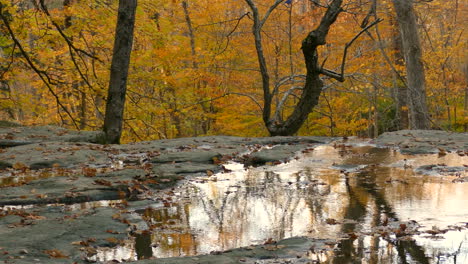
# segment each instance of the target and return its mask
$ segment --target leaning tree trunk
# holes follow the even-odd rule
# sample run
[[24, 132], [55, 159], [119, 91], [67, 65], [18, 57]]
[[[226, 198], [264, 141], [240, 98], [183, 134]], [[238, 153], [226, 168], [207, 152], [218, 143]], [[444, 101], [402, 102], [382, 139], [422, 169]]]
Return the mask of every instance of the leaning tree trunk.
[[119, 144], [122, 131], [123, 117], [127, 82], [130, 57], [133, 41], [133, 35], [135, 20], [135, 13], [137, 4], [137, 0], [120, 0], [119, 3], [118, 15], [115, 38], [113, 54], [111, 66], [110, 78], [108, 94], [106, 105], [106, 110], [104, 123], [105, 141], [109, 144]]
[[[269, 133], [273, 136], [285, 136], [295, 134], [303, 124], [312, 110], [317, 104], [324, 85], [320, 78], [320, 74], [325, 74], [318, 62], [317, 48], [321, 45], [326, 44], [326, 37], [330, 27], [335, 21], [342, 9], [341, 8], [342, 0], [334, 0], [329, 6], [318, 27], [309, 33], [302, 43], [302, 49], [305, 61], [307, 73], [306, 74], [306, 81], [300, 98], [298, 103], [294, 109], [292, 114], [283, 122], [275, 119], [271, 119], [266, 123]], [[272, 108], [264, 108], [264, 111], [270, 110]]]
[[430, 122], [427, 104], [426, 101], [425, 75], [422, 60], [422, 52], [417, 27], [415, 13], [413, 7], [413, 0], [393, 0], [394, 5], [400, 30], [406, 67], [408, 86], [408, 91], [410, 111], [410, 129], [430, 129]]

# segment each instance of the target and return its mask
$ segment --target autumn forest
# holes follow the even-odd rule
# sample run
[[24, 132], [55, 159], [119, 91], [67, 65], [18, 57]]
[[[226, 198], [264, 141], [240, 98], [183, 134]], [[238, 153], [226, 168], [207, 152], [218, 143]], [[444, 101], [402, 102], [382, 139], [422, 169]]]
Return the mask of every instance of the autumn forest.
[[[277, 128], [289, 123], [290, 117], [311, 108], [300, 121], [293, 124], [299, 130], [291, 132], [297, 135], [352, 136], [374, 137], [384, 132], [417, 127], [411, 120], [420, 119], [413, 110], [421, 101], [426, 105], [423, 113], [427, 120], [428, 128], [464, 132], [468, 131], [468, 58], [466, 54], [468, 40], [466, 31], [468, 2], [456, 0], [414, 0], [413, 5], [417, 31], [414, 35], [419, 38], [422, 68], [416, 72], [423, 75], [424, 96], [414, 100], [410, 75], [405, 31], [397, 11], [399, 0], [276, 0], [138, 0], [123, 117], [123, 142], [209, 135], [264, 136], [286, 134]], [[0, 0], [0, 120], [8, 120], [27, 125], [42, 125], [51, 124], [81, 130], [102, 130], [104, 120], [119, 2], [110, 0]], [[310, 53], [307, 47], [312, 32], [325, 34], [327, 41], [318, 43]], [[308, 85], [316, 89], [313, 95], [306, 95]]]

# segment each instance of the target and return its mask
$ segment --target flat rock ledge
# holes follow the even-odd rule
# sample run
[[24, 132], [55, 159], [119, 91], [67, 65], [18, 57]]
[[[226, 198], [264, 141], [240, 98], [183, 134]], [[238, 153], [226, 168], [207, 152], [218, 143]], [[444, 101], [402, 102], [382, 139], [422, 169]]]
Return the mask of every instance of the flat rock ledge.
[[402, 131], [388, 132], [384, 133], [377, 138], [371, 141], [371, 142], [381, 146], [391, 147], [395, 147], [405, 154], [417, 154], [440, 153], [446, 152], [446, 151], [463, 153], [468, 152], [468, 133], [459, 133], [436, 130], [400, 130]]
[[[128, 238], [128, 234], [136, 230], [145, 230], [145, 222], [133, 212], [150, 206], [154, 202], [145, 197], [161, 190], [166, 191], [184, 177], [192, 175], [205, 175], [224, 170], [223, 163], [231, 161], [243, 162], [247, 167], [272, 163], [285, 162], [302, 150], [319, 144], [328, 143], [338, 139], [322, 137], [277, 137], [251, 138], [219, 136], [150, 141], [119, 145], [98, 145], [100, 132], [76, 132], [51, 126], [41, 127], [2, 127], [0, 122], [0, 239], [0, 263], [89, 263], [85, 255], [93, 253], [97, 247], [117, 247]], [[308, 263], [311, 259], [311, 248], [318, 252], [326, 252], [333, 241], [300, 237], [295, 237], [276, 242], [191, 257], [141, 260], [137, 263], [280, 263]], [[433, 131], [404, 130], [386, 133], [370, 142], [380, 146], [393, 147], [410, 154], [452, 152], [468, 155], [468, 134]], [[93, 201], [114, 200], [123, 199], [112, 206], [95, 206]], [[54, 203], [69, 204], [65, 206], [34, 206]], [[19, 209], [9, 210], [7, 206], [20, 206]], [[82, 202], [88, 202], [84, 209]]]

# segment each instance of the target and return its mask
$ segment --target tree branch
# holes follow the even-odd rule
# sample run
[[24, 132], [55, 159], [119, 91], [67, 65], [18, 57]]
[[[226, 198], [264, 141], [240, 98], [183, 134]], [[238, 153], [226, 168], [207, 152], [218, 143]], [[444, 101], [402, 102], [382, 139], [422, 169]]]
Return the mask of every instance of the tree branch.
[[341, 75], [343, 79], [344, 77], [344, 71], [346, 58], [347, 52], [348, 49], [359, 36], [373, 26], [384, 20], [379, 18], [373, 22], [365, 27], [349, 42], [345, 45], [344, 53], [343, 55], [341, 69]]
[[[272, 12], [278, 5], [284, 1], [285, 0], [276, 0], [274, 4], [273, 5], [269, 7], [268, 11], [266, 12], [264, 16], [260, 22], [259, 26], [261, 27], [259, 28], [262, 28], [264, 24]], [[251, 0], [247, 0], [249, 1]]]
[[54, 20], [48, 10], [46, 4], [45, 6], [44, 0], [40, 0], [41, 9], [42, 9], [45, 14], [49, 17], [53, 25], [66, 42], [68, 46], [70, 46], [75, 52], [84, 54], [89, 57], [91, 58], [99, 61], [102, 62], [100, 59], [93, 55], [83, 50], [76, 47], [70, 39], [63, 31], [60, 27]]
[[364, 28], [349, 41], [345, 46], [343, 55], [342, 60], [341, 68], [341, 72], [339, 73], [323, 68], [323, 63], [319, 70], [320, 73], [329, 77], [335, 79], [340, 82], [344, 82], [344, 72], [347, 53], [348, 48], [351, 46], [356, 39], [370, 28], [384, 20], [381, 19], [376, 19], [375, 21], [368, 25]]
[[293, 86], [287, 91], [286, 91], [281, 100], [278, 104], [276, 108], [274, 116], [274, 120], [280, 121], [280, 113], [282, 109], [284, 104], [289, 96], [296, 90], [302, 90], [303, 88], [304, 87], [297, 86]]
[[[58, 95], [52, 88], [50, 84], [51, 80], [46, 72], [37, 68], [27, 53], [24, 49], [19, 41], [16, 37], [13, 31], [7, 18], [4, 16], [2, 3], [0, 6], [0, 17], [6, 27], [9, 34], [12, 39], [16, 45], [19, 49], [23, 57], [31, 68], [40, 78], [54, 97], [56, 101], [57, 105], [59, 105], [65, 112], [69, 116], [73, 123], [76, 128], [79, 129], [79, 126], [76, 121], [68, 110], [61, 102]], [[59, 111], [59, 115], [63, 123], [64, 121], [62, 116]]]

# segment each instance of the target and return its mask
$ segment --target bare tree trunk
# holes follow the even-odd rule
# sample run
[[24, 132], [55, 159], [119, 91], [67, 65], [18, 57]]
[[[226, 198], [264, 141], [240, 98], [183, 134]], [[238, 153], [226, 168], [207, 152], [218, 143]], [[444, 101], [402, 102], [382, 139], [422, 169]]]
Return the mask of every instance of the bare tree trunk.
[[106, 105], [106, 110], [104, 123], [105, 141], [109, 144], [119, 144], [122, 131], [124, 106], [125, 102], [126, 89], [130, 59], [133, 41], [133, 35], [135, 20], [135, 15], [137, 4], [137, 0], [119, 0], [119, 5], [117, 22], [114, 46], [111, 68], [108, 95]]
[[[465, 121], [468, 117], [468, 85], [466, 88], [465, 86], [464, 103], [464, 119]], [[467, 81], [468, 84], [468, 59], [463, 66], [463, 71], [465, 76], [465, 80]], [[468, 123], [465, 122], [464, 127], [464, 132], [467, 132], [468, 130]]]
[[190, 43], [192, 59], [193, 66], [196, 70], [198, 67], [196, 59], [195, 38], [191, 20], [188, 9], [188, 5], [187, 1], [182, 1], [182, 5], [184, 13], [190, 39]]
[[[397, 72], [393, 72], [393, 83], [395, 95], [396, 107], [396, 116], [397, 128], [398, 130], [405, 129], [409, 129], [408, 102], [408, 90], [405, 82], [400, 78], [403, 78], [402, 75]], [[398, 25], [391, 17], [390, 23], [393, 25], [392, 30], [393, 41], [394, 61], [395, 65], [399, 65], [400, 66], [404, 64], [404, 57], [402, 51], [402, 43], [401, 36], [397, 29]]]
[[263, 94], [264, 98], [263, 119], [268, 130], [271, 136], [283, 136], [292, 135], [296, 133], [304, 123], [312, 109], [318, 104], [320, 94], [324, 85], [319, 76], [325, 74], [333, 78], [338, 78], [341, 82], [343, 78], [337, 74], [321, 68], [318, 62], [317, 48], [322, 45], [326, 44], [326, 39], [330, 26], [335, 22], [338, 15], [342, 10], [341, 5], [343, 0], [333, 0], [329, 5], [318, 27], [309, 33], [302, 43], [302, 49], [305, 61], [307, 71], [305, 84], [298, 102], [295, 107], [292, 113], [284, 122], [275, 115], [271, 119], [271, 108], [272, 98], [275, 94], [270, 91], [270, 79], [265, 58], [263, 52], [261, 33], [262, 27], [271, 13], [282, 1], [278, 0], [270, 7], [264, 17], [260, 18], [257, 7], [252, 0], [246, 0], [252, 11], [254, 20], [253, 31], [262, 80]]
[[430, 122], [427, 104], [424, 69], [422, 62], [422, 54], [418, 31], [417, 29], [416, 18], [413, 7], [413, 0], [393, 0], [401, 35], [407, 75], [408, 85], [408, 91], [410, 111], [410, 129], [430, 129]]

